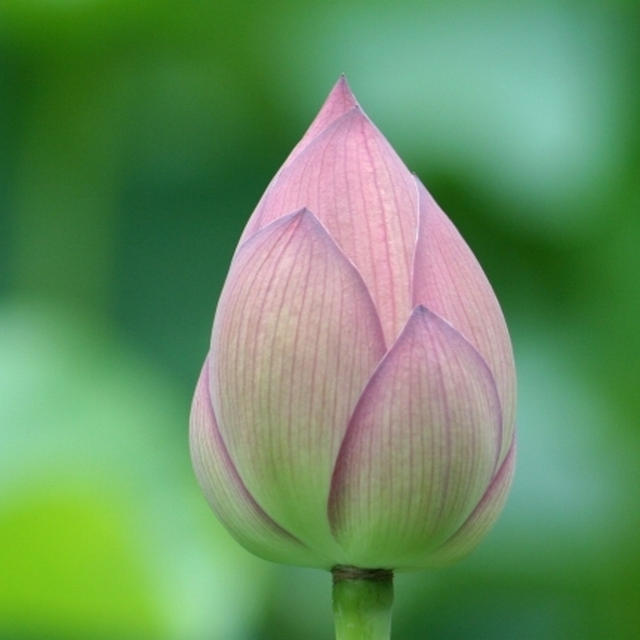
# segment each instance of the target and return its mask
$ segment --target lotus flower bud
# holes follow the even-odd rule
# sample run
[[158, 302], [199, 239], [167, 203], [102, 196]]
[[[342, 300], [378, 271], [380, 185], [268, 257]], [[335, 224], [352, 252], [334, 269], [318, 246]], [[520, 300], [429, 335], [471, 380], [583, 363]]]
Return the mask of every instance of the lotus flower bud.
[[471, 550], [495, 521], [504, 504], [514, 469], [515, 371], [509, 335], [497, 299], [477, 260], [450, 220], [361, 109], [342, 77], [307, 131], [273, 179], [248, 222], [237, 249], [217, 307], [211, 341], [193, 400], [190, 435], [192, 459], [199, 482], [215, 512], [238, 542], [261, 557], [285, 563], [330, 568], [337, 565], [407, 569], [434, 566], [454, 560]]

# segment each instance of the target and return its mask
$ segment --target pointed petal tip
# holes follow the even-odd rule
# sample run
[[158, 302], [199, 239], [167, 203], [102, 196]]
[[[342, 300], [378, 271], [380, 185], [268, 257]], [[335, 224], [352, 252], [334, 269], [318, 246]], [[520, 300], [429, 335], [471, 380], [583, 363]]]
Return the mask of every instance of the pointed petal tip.
[[288, 224], [296, 223], [298, 225], [296, 229], [303, 225], [307, 225], [313, 227], [320, 227], [323, 231], [325, 230], [314, 213], [308, 207], [303, 207], [284, 217], [289, 220]]
[[312, 210], [307, 207], [301, 207], [272, 221], [248, 237], [245, 241], [241, 242], [236, 251], [236, 255], [254, 246], [259, 239], [277, 230], [281, 233], [295, 235], [301, 233], [309, 233], [317, 237], [324, 237], [341, 255], [342, 252], [329, 232], [326, 227], [315, 214]]
[[429, 322], [436, 318], [435, 314], [423, 304], [417, 304], [412, 310], [405, 324], [404, 330], [408, 330], [409, 327], [417, 322]]
[[303, 229], [315, 233], [319, 233], [329, 239], [333, 245], [336, 245], [336, 249], [342, 253], [342, 252], [336, 244], [334, 239], [324, 224], [312, 210], [307, 207], [303, 207], [279, 219], [280, 220], [286, 220], [285, 226], [296, 224], [294, 232]]
[[432, 322], [439, 326], [446, 332], [452, 331], [458, 334], [459, 332], [445, 319], [433, 311], [423, 304], [418, 304], [413, 309], [410, 317], [405, 326], [407, 326], [418, 320], [422, 320], [424, 322]]
[[344, 72], [340, 74], [340, 75], [331, 90], [327, 99], [327, 101], [333, 97], [338, 96], [347, 104], [357, 105], [358, 102], [351, 88]]
[[303, 218], [309, 215], [313, 216], [312, 212], [306, 207], [301, 207], [301, 208], [291, 213], [289, 216], [291, 219], [302, 218]]
[[[308, 207], [304, 207], [294, 213], [292, 218], [298, 223], [296, 227], [295, 231], [302, 230], [317, 234], [318, 233], [322, 236], [326, 236], [330, 238], [328, 231], [315, 214]], [[334, 242], [331, 237], [332, 244]]]
[[319, 114], [320, 116], [324, 110], [333, 114], [331, 119], [334, 123], [336, 119], [341, 119], [349, 114], [355, 115], [359, 115], [368, 120], [366, 115], [352, 89], [344, 73], [342, 73], [332, 88], [327, 97]]
[[310, 221], [317, 220], [315, 215], [306, 207], [302, 207], [295, 210], [274, 220], [271, 224], [278, 223], [284, 227], [296, 224], [297, 225], [301, 224], [303, 221], [308, 220]]
[[313, 140], [324, 131], [353, 108], [358, 106], [358, 102], [350, 88], [345, 76], [342, 74], [335, 83], [328, 94], [316, 116], [301, 139], [291, 152], [284, 164], [283, 168], [292, 162], [308, 145]]

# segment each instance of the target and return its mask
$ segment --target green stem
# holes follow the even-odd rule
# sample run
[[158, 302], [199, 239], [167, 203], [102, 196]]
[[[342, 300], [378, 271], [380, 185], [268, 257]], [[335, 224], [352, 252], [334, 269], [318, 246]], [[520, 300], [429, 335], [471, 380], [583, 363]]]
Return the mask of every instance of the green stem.
[[336, 635], [336, 640], [389, 640], [391, 628], [391, 611], [393, 600], [393, 575], [391, 571], [379, 569], [369, 570], [341, 566], [333, 568], [333, 606]]

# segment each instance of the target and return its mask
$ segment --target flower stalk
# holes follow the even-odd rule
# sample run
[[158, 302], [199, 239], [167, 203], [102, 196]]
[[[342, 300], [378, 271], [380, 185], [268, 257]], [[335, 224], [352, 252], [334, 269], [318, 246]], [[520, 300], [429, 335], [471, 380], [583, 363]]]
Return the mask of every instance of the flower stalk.
[[336, 636], [336, 640], [389, 640], [391, 628], [391, 612], [393, 600], [393, 572], [385, 569], [365, 570], [349, 567], [337, 566], [332, 570], [333, 578], [333, 607]]

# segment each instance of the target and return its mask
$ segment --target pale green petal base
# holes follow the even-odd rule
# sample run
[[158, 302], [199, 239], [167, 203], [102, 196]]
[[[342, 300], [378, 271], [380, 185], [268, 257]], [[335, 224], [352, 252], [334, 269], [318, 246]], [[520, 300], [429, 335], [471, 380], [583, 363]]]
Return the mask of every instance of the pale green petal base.
[[363, 570], [352, 567], [336, 567], [332, 570], [333, 576], [333, 606], [336, 636], [336, 640], [389, 640], [391, 629], [391, 612], [393, 600], [393, 572], [386, 570]]

